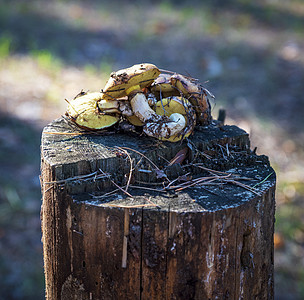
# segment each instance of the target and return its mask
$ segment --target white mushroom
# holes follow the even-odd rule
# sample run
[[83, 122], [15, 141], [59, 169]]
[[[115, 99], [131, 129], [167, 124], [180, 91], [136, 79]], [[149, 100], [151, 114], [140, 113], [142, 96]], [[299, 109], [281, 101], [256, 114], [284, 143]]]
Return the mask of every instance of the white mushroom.
[[141, 122], [145, 123], [144, 131], [147, 135], [161, 139], [167, 139], [182, 132], [186, 125], [186, 121], [183, 115], [179, 113], [175, 113], [171, 114], [169, 118], [164, 115], [162, 116], [158, 114], [153, 110], [149, 107], [148, 101], [144, 94], [138, 92], [130, 99], [130, 103], [133, 111], [135, 115], [139, 118]]
[[182, 132], [186, 125], [186, 121], [183, 115], [182, 115], [178, 113], [173, 113], [169, 118], [169, 120], [164, 122], [156, 123], [152, 123], [148, 122], [144, 128], [144, 131], [147, 135], [161, 139], [169, 139], [169, 138], [178, 134]]
[[[170, 97], [168, 98], [164, 98], [156, 103], [155, 108], [155, 112], [159, 115], [168, 117], [172, 120], [178, 120], [179, 116], [176, 116], [176, 112], [184, 117], [186, 123], [183, 129], [176, 134], [172, 135], [168, 138], [162, 138], [160, 139], [172, 142], [176, 142], [184, 138], [189, 136], [193, 131], [196, 123], [196, 115], [194, 110], [190, 102], [186, 99], [182, 97]], [[177, 121], [182, 124], [181, 120]]]
[[136, 116], [144, 123], [151, 121], [156, 122], [160, 120], [162, 118], [157, 113], [150, 108], [148, 101], [144, 94], [140, 92], [138, 92], [130, 99], [130, 103], [133, 111]]

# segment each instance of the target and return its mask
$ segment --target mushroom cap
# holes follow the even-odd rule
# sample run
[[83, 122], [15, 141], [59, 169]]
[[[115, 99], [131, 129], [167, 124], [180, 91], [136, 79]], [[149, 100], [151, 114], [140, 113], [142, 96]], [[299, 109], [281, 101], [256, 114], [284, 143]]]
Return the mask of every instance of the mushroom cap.
[[110, 78], [107, 82], [103, 91], [102, 99], [112, 100], [123, 97], [127, 95], [131, 92], [133, 87], [137, 89], [142, 89], [152, 84], [156, 77], [157, 78], [160, 73], [159, 69], [155, 65], [148, 63], [144, 63], [140, 64], [137, 64], [131, 67], [124, 69], [111, 73]]
[[145, 124], [135, 115], [131, 115], [133, 116], [127, 116], [127, 120], [133, 125], [138, 126], [142, 126]]
[[[119, 120], [118, 116], [105, 114], [104, 112], [101, 112], [101, 108], [99, 106], [106, 108], [106, 110], [111, 110], [115, 111], [117, 103], [114, 101], [109, 101], [106, 103], [100, 99], [103, 94], [95, 92], [97, 93], [88, 93], [82, 96], [76, 98], [70, 102], [66, 112], [69, 117], [79, 126], [84, 128], [93, 129], [97, 130], [109, 127], [115, 124]], [[100, 100], [102, 105], [98, 105]], [[112, 108], [110, 105], [113, 103]]]
[[184, 134], [177, 134], [172, 136], [168, 138], [158, 138], [164, 141], [176, 142], [181, 140], [182, 138], [187, 137], [191, 134], [194, 128], [196, 119], [196, 115], [190, 103], [187, 99], [179, 97], [172, 97], [170, 98], [165, 98], [157, 102], [155, 107], [155, 111], [158, 115], [170, 117], [173, 113], [178, 113], [184, 116], [186, 120], [186, 126]]
[[175, 96], [179, 96], [180, 94], [179, 90], [176, 87], [172, 85], [171, 80], [171, 75], [169, 74], [163, 74], [163, 73], [159, 75], [152, 84], [150, 89], [153, 94], [159, 99], [162, 97], [166, 98], [167, 97]]
[[211, 123], [212, 120], [210, 103], [209, 103], [208, 99], [205, 94], [202, 93], [201, 95], [191, 95], [193, 96], [189, 97], [189, 100], [193, 106], [197, 114], [198, 120], [198, 121], [201, 125], [205, 126]]
[[172, 85], [176, 87], [180, 92], [186, 96], [188, 96], [192, 94], [199, 94], [201, 91], [198, 84], [193, 80], [189, 79], [182, 75], [178, 74], [175, 74], [171, 76], [170, 80]]

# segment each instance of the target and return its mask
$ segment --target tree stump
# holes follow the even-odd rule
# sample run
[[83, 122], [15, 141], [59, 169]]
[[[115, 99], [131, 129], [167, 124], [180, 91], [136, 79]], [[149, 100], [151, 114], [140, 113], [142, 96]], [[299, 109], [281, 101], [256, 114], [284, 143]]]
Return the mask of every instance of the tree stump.
[[[258, 156], [250, 150], [248, 134], [235, 126], [219, 126], [215, 124], [198, 129], [190, 139], [181, 143], [166, 143], [133, 134], [108, 132], [104, 134], [88, 133], [75, 134], [75, 129], [63, 118], [54, 121], [44, 129], [42, 136], [41, 157], [41, 177], [43, 201], [42, 208], [42, 224], [46, 289], [46, 299], [62, 299], [273, 299], [273, 251], [275, 175], [266, 156]], [[184, 153], [187, 149], [187, 159], [180, 164], [176, 154]]]

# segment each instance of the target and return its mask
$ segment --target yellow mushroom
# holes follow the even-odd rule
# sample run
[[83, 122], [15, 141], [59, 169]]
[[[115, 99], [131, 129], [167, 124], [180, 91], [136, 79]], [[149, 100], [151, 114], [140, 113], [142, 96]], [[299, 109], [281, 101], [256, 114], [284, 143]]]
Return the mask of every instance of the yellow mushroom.
[[166, 116], [172, 118], [176, 118], [176, 113], [177, 113], [183, 116], [185, 120], [185, 124], [184, 129], [179, 132], [178, 133], [167, 138], [165, 137], [159, 139], [172, 142], [180, 141], [182, 138], [187, 137], [192, 133], [195, 126], [196, 119], [196, 115], [193, 109], [191, 103], [187, 99], [179, 97], [172, 97], [170, 98], [165, 98], [157, 102], [155, 108], [156, 113], [162, 116]]
[[151, 86], [151, 90], [155, 95], [159, 99], [174, 96], [182, 96], [186, 98], [190, 101], [194, 108], [196, 112], [198, 121], [201, 125], [209, 125], [212, 119], [211, 116], [211, 110], [209, 102], [207, 96], [207, 90], [205, 89], [193, 79], [176, 73], [172, 75], [173, 74], [162, 73], [155, 80]]
[[176, 87], [183, 95], [188, 96], [192, 94], [197, 94], [201, 92], [201, 90], [200, 88], [194, 81], [190, 80], [184, 76], [179, 74], [175, 74], [170, 77], [170, 81], [172, 85], [172, 86]]
[[[139, 93], [139, 97], [130, 97], [130, 103], [134, 114], [126, 116], [130, 123], [137, 126], [143, 126], [147, 119], [158, 119], [157, 115], [150, 107], [146, 100], [146, 98], [142, 92], [145, 87], [150, 86], [153, 81], [157, 78], [160, 73], [159, 69], [155, 65], [147, 63], [138, 64], [128, 68], [117, 71], [112, 73], [110, 78], [107, 82], [103, 91], [102, 99], [113, 100], [126, 96], [133, 95], [133, 96]], [[154, 118], [151, 116], [154, 115]], [[139, 117], [137, 116], [142, 115]]]
[[[171, 113], [169, 117], [163, 114], [158, 114], [150, 108], [148, 101], [146, 97], [143, 93], [138, 92], [130, 97], [130, 103], [133, 111], [135, 115], [141, 122], [145, 124], [143, 130], [147, 135], [157, 138], [161, 140], [170, 140], [170, 137], [180, 135], [183, 131], [186, 125], [186, 121], [185, 117], [181, 114], [177, 112]], [[176, 138], [175, 141], [180, 140]]]
[[111, 73], [110, 78], [107, 82], [103, 90], [103, 94], [102, 98], [107, 100], [116, 99], [123, 97], [130, 94], [136, 90], [141, 90], [146, 87], [151, 85], [152, 82], [157, 78], [160, 73], [159, 69], [155, 65], [148, 63], [141, 63], [128, 68], [120, 70], [116, 72]]
[[119, 113], [119, 101], [109, 101], [101, 98], [103, 93], [96, 92], [94, 93], [82, 94], [71, 101], [68, 106], [66, 114], [79, 126], [84, 128], [91, 129], [101, 129], [109, 127], [115, 124], [119, 119], [118, 113]]
[[172, 85], [171, 80], [171, 75], [162, 73], [157, 77], [151, 86], [151, 92], [155, 95], [157, 99], [170, 97], [173, 96], [179, 96], [180, 94], [179, 90]]
[[210, 104], [207, 97], [207, 93], [205, 89], [195, 82], [179, 74], [175, 74], [169, 79], [173, 87], [179, 90], [181, 94], [188, 98], [192, 105], [193, 105], [197, 115], [198, 121], [201, 125], [209, 125], [212, 119], [211, 116], [211, 109]]
[[138, 126], [144, 126], [144, 123], [134, 114], [131, 116], [127, 116], [127, 120], [133, 125]]

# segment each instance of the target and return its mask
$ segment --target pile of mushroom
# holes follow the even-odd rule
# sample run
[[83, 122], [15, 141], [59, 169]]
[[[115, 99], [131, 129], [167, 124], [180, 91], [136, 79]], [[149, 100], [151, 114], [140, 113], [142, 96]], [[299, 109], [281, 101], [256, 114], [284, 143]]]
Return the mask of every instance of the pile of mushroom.
[[193, 131], [196, 124], [207, 125], [211, 122], [210, 104], [208, 98], [209, 92], [192, 78], [171, 72], [158, 69], [155, 65], [147, 63], [142, 64], [138, 64], [126, 69], [111, 73], [110, 78], [101, 92], [87, 93], [82, 92], [69, 102], [66, 115], [79, 126], [84, 128], [97, 130], [109, 127], [118, 122], [122, 117], [127, 119], [133, 125], [143, 127], [143, 132], [149, 136], [166, 141], [176, 142], [190, 135]]

